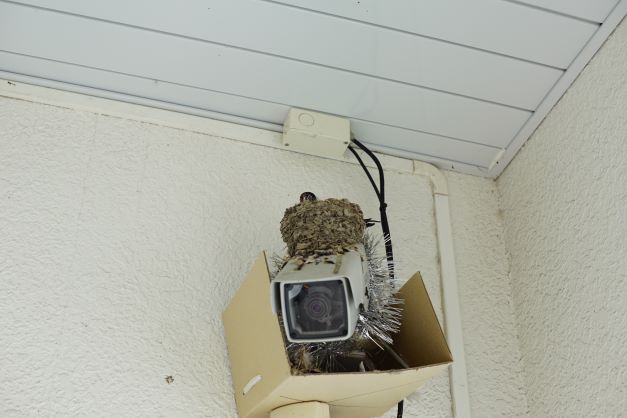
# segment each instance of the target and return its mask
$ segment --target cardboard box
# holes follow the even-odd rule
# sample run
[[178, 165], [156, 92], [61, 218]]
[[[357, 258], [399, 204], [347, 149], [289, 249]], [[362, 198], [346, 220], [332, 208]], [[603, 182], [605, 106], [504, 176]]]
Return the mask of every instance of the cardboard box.
[[240, 418], [267, 418], [272, 410], [285, 405], [307, 401], [317, 401], [329, 403], [332, 418], [367, 418], [380, 416], [444, 369], [453, 360], [419, 272], [415, 274], [400, 290], [398, 296], [404, 300], [402, 325], [399, 333], [395, 335], [394, 348], [412, 368], [400, 370], [393, 361], [389, 362], [391, 369], [371, 372], [293, 375], [288, 360], [281, 328], [277, 317], [272, 311], [270, 300], [270, 277], [266, 257], [263, 253], [257, 260], [223, 315], [224, 326], [231, 367], [236, 402]]

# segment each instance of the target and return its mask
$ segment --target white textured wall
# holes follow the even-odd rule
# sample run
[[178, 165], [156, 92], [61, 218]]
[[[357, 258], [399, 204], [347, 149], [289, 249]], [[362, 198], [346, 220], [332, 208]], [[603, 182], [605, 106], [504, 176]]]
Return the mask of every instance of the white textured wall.
[[521, 363], [509, 276], [509, 268], [504, 242], [502, 219], [499, 209], [496, 186], [493, 180], [447, 172], [450, 190], [450, 201], [461, 309], [466, 353], [472, 412], [474, 418], [495, 417], [527, 417], [527, 411], [524, 384], [521, 374]]
[[[377, 208], [370, 186], [358, 166], [295, 154], [141, 122], [0, 97], [0, 374], [0, 416], [9, 418], [70, 416], [89, 417], [236, 417], [220, 314], [258, 253], [264, 249], [282, 250], [278, 225], [284, 209], [295, 202], [301, 191], [310, 190], [322, 196], [343, 196], [360, 203], [368, 215], [378, 219]], [[519, 361], [507, 273], [493, 181], [454, 174], [450, 176], [454, 229], [467, 343], [471, 402], [476, 417], [524, 417], [527, 405], [518, 375]], [[388, 172], [389, 212], [396, 253], [403, 277], [421, 269], [436, 308], [440, 313], [439, 278], [431, 193], [427, 180], [408, 174]], [[408, 400], [405, 417], [451, 417], [447, 376], [441, 376]]]
[[623, 22], [557, 105], [500, 178], [498, 184], [501, 195], [507, 246], [511, 261], [511, 276], [531, 417], [627, 417], [627, 22]]

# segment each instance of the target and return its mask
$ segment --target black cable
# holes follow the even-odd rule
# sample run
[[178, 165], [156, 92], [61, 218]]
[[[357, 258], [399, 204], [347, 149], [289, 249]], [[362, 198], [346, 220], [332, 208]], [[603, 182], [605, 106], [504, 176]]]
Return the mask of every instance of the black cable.
[[403, 417], [404, 401], [402, 400], [398, 403], [397, 410], [397, 418], [401, 418]]
[[[379, 208], [386, 252], [386, 256], [388, 263], [388, 267], [391, 280], [394, 278], [393, 255], [393, 250], [388, 220], [386, 212], [387, 204], [385, 201], [385, 183], [383, 167], [375, 154], [357, 139], [351, 140], [370, 157], [377, 167], [379, 175], [379, 188], [377, 188], [372, 177], [361, 159], [358, 157], [360, 164], [366, 173], [379, 199]], [[352, 150], [353, 154], [357, 155], [356, 151]]]
[[360, 156], [359, 155], [355, 150], [354, 148], [350, 147], [349, 148], [349, 149], [353, 154], [366, 174], [380, 202], [381, 198], [380, 193], [378, 188], [371, 175]]
[[[385, 199], [385, 183], [383, 167], [376, 155], [357, 139], [351, 140], [370, 157], [377, 167], [379, 175], [379, 188], [376, 184], [369, 171], [361, 158], [355, 150], [351, 146], [349, 148], [358, 161], [368, 178], [379, 200], [379, 208], [386, 252], [386, 257], [388, 264], [390, 279], [394, 279], [393, 249], [388, 221], [386, 212], [387, 206]], [[403, 418], [404, 402], [402, 399], [397, 406], [397, 418]]]

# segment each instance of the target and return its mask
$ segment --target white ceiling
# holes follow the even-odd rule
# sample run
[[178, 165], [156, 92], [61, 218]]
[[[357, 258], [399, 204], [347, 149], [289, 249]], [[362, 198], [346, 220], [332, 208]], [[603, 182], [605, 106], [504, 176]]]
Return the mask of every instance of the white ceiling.
[[354, 135], [382, 152], [429, 161], [445, 168], [494, 177], [500, 173], [627, 11], [627, 0], [399, 0], [390, 3], [379, 0], [187, 0], [108, 0], [100, 3], [81, 0], [40, 0], [0, 1], [0, 74], [4, 77], [187, 112], [278, 130], [289, 107], [294, 106], [350, 117]]

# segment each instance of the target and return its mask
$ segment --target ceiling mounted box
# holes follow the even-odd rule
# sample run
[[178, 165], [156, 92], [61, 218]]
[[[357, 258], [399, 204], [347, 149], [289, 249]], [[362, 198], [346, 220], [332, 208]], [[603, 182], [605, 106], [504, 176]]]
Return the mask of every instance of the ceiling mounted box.
[[376, 367], [381, 370], [367, 372], [339, 373], [293, 374], [285, 348], [285, 344], [278, 317], [273, 313], [270, 301], [270, 277], [266, 257], [263, 253], [258, 258], [224, 313], [223, 320], [238, 413], [240, 418], [267, 418], [272, 410], [290, 404], [309, 401], [328, 403], [332, 418], [367, 418], [381, 415], [433, 377], [446, 369], [452, 358], [428, 295], [419, 273], [415, 274], [401, 289], [396, 296], [404, 300], [401, 330], [394, 337], [394, 349], [411, 367], [404, 370], [390, 359], [385, 359]]
[[341, 158], [348, 147], [350, 140], [350, 123], [348, 119], [338, 117], [291, 107], [284, 122], [282, 141], [284, 146], [295, 151], [323, 157], [336, 158]]

